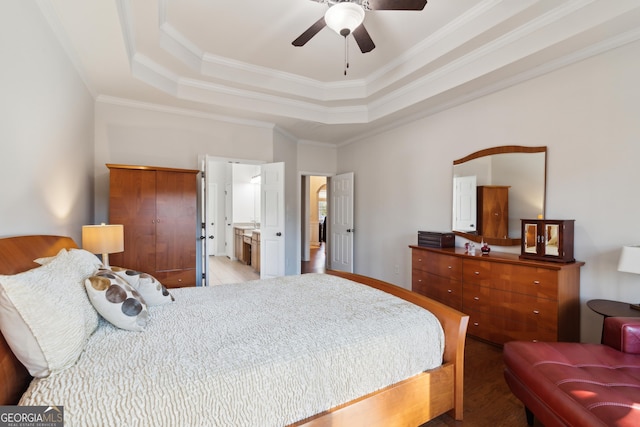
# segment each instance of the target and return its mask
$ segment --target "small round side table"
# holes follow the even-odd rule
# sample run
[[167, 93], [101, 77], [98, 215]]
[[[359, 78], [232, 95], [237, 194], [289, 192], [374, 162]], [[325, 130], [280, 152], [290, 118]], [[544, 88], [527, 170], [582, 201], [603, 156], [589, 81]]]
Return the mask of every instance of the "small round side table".
[[603, 324], [601, 338], [604, 333], [604, 319], [608, 317], [640, 317], [640, 310], [632, 309], [629, 303], [609, 300], [597, 299], [587, 301], [587, 306], [593, 311], [603, 316]]

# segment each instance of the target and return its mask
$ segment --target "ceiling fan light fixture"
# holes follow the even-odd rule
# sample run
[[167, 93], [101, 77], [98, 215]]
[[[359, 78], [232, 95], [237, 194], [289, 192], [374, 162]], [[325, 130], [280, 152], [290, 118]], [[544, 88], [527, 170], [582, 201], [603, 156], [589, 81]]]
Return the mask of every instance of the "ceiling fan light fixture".
[[[346, 36], [354, 31], [357, 27], [361, 25], [365, 16], [365, 11], [360, 5], [348, 2], [341, 2], [332, 6], [326, 11], [324, 19], [325, 19], [326, 25], [340, 35]], [[345, 35], [345, 30], [348, 30]]]

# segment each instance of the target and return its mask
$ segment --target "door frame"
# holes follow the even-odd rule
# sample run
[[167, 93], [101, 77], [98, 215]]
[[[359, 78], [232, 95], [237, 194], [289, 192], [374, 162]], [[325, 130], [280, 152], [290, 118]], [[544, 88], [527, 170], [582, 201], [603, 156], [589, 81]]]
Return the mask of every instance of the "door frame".
[[[202, 154], [198, 156], [202, 172], [203, 166], [202, 161], [208, 164], [210, 162], [216, 162], [236, 164], [257, 165], [259, 166], [268, 162], [261, 160], [256, 160], [248, 159], [223, 157], [206, 154]], [[207, 286], [210, 275], [208, 269], [208, 263], [205, 259], [205, 254], [210, 255], [208, 250], [203, 247], [202, 243], [198, 243], [199, 252], [197, 256], [200, 261], [197, 268], [198, 274], [207, 273], [203, 285]], [[229, 254], [229, 237], [232, 241], [233, 236], [227, 236], [226, 218], [223, 222], [224, 226], [224, 238], [227, 243], [224, 254], [233, 260], [233, 251]], [[206, 204], [209, 200], [201, 200], [202, 193], [198, 192], [198, 203]], [[199, 218], [198, 225], [198, 230], [201, 231], [201, 223], [203, 218]], [[205, 189], [204, 195], [206, 199], [210, 194]], [[204, 184], [206, 188], [209, 183], [207, 177]], [[201, 211], [199, 205], [199, 216], [202, 216]], [[227, 192], [226, 183], [224, 184], [225, 192]], [[232, 187], [232, 183], [228, 183], [231, 187]], [[225, 205], [228, 204], [225, 199]], [[207, 235], [202, 233], [199, 235]], [[199, 265], [202, 263], [207, 265]], [[227, 209], [226, 205], [225, 210]]]
[[[301, 274], [301, 263], [303, 260], [302, 252], [304, 244], [309, 245], [309, 236], [302, 232], [302, 228], [306, 221], [308, 222], [309, 214], [308, 209], [303, 209], [303, 203], [305, 203], [305, 198], [303, 198], [302, 187], [302, 177], [318, 176], [322, 176], [328, 179], [339, 174], [332, 172], [322, 172], [298, 171], [297, 188], [297, 197], [298, 201], [297, 206], [297, 230], [298, 236], [296, 240], [296, 274]], [[325, 242], [325, 249], [327, 252], [327, 256], [330, 252], [330, 240], [328, 237]], [[327, 209], [330, 210], [330, 204], [329, 197], [327, 197]], [[303, 217], [303, 211], [307, 211], [304, 219]]]

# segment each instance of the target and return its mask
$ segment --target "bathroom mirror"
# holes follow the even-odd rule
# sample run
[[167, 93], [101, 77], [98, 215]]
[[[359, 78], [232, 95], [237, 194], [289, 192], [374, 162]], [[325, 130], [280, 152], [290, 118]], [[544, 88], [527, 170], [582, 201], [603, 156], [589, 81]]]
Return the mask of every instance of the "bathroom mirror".
[[[521, 218], [545, 218], [546, 164], [547, 147], [501, 146], [478, 151], [453, 162], [453, 199], [452, 230], [458, 235], [475, 242], [484, 241], [490, 245], [509, 246], [521, 245]], [[497, 194], [486, 190], [500, 190]], [[483, 235], [483, 229], [490, 234]]]

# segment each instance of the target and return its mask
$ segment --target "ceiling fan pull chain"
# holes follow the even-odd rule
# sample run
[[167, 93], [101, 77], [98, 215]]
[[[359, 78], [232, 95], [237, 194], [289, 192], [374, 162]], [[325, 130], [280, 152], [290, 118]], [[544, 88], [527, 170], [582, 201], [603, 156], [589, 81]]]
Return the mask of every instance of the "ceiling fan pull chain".
[[344, 74], [346, 77], [347, 73], [347, 69], [349, 68], [348, 49], [348, 43], [346, 35], [344, 38], [345, 42], [345, 67]]

